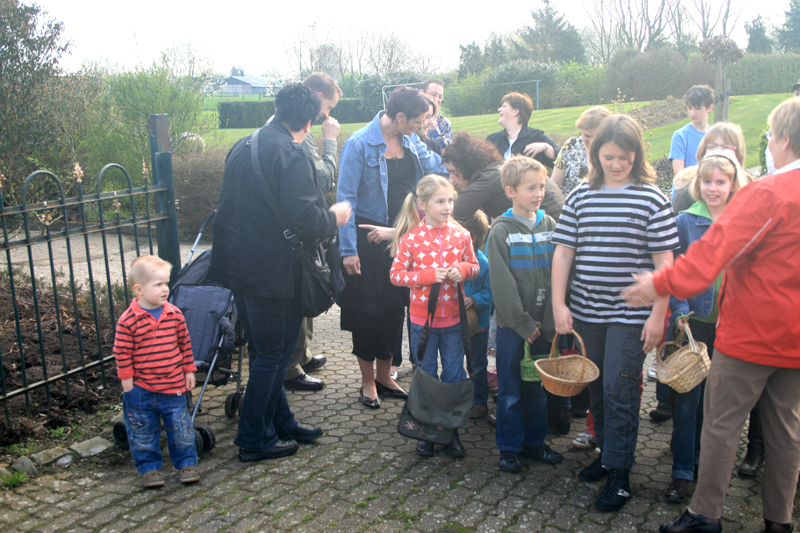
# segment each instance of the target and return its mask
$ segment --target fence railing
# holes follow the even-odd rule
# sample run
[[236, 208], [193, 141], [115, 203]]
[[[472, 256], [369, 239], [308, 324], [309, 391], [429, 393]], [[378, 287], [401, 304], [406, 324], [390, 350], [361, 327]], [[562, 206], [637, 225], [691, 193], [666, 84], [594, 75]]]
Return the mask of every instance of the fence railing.
[[[173, 264], [173, 273], [177, 274], [180, 260], [167, 116], [158, 114], [150, 119], [152, 185], [145, 172], [143, 186], [134, 187], [128, 171], [117, 164], [105, 165], [89, 191], [85, 191], [82, 176], [76, 176], [77, 196], [66, 198], [61, 180], [49, 171], [37, 171], [29, 175], [23, 185], [20, 206], [6, 206], [0, 186], [0, 227], [3, 239], [0, 245], [6, 260], [2, 289], [6, 292], [0, 318], [0, 398], [7, 422], [12, 416], [52, 409], [54, 397], [64, 406], [84, 397], [90, 401], [107, 389], [107, 370], [112, 359], [113, 331], [118, 316], [130, 303], [126, 267], [133, 258], [144, 253], [158, 255]], [[117, 179], [122, 175], [128, 188], [104, 192], [104, 184], [112, 174]], [[28, 203], [35, 186], [35, 191], [49, 190], [55, 197]]]

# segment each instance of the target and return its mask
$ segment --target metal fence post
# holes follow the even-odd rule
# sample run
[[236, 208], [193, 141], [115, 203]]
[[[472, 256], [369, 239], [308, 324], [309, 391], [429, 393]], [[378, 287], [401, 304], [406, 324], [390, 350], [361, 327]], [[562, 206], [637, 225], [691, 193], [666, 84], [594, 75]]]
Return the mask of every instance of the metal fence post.
[[156, 224], [157, 231], [158, 253], [159, 257], [171, 263], [173, 267], [170, 281], [172, 285], [180, 271], [181, 263], [177, 221], [177, 213], [174, 195], [174, 187], [170, 146], [168, 115], [164, 114], [150, 116], [148, 125], [154, 186], [163, 186], [166, 190], [157, 193], [157, 211], [169, 217], [164, 220], [158, 220]]

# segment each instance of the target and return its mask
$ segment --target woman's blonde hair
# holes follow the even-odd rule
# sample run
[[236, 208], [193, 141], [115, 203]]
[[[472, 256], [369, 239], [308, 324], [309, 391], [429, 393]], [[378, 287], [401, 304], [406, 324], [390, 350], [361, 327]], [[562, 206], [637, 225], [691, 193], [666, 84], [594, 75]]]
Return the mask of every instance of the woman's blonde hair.
[[690, 192], [695, 200], [702, 202], [701, 189], [701, 184], [703, 179], [710, 179], [714, 169], [717, 169], [731, 179], [732, 185], [728, 201], [732, 199], [734, 194], [748, 183], [749, 183], [742, 168], [737, 159], [727, 154], [719, 153], [712, 153], [705, 156], [700, 162], [697, 168], [697, 172], [692, 182]]
[[716, 140], [717, 135], [721, 137], [725, 143], [735, 147], [736, 158], [741, 166], [744, 167], [746, 158], [746, 148], [744, 136], [741, 127], [735, 124], [724, 122], [714, 124], [714, 125], [708, 129], [698, 146], [696, 156], [698, 162], [705, 157], [708, 144]]
[[424, 205], [431, 199], [438, 189], [444, 187], [455, 195], [455, 190], [450, 181], [440, 175], [430, 174], [423, 177], [417, 184], [416, 193], [408, 193], [404, 201], [401, 209], [394, 222], [395, 233], [391, 245], [391, 255], [395, 255], [400, 241], [405, 235], [419, 225], [420, 221], [416, 200], [420, 200]]
[[592, 130], [598, 128], [602, 121], [612, 114], [605, 106], [596, 106], [585, 110], [576, 122], [576, 127], [582, 131], [585, 130]]

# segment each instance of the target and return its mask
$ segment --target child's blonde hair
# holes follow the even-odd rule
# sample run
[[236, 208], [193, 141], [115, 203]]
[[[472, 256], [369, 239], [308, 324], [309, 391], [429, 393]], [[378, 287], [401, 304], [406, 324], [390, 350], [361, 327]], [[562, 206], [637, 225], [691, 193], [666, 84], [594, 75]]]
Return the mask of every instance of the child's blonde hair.
[[398, 214], [394, 223], [395, 233], [391, 245], [391, 255], [395, 255], [400, 241], [404, 236], [414, 228], [419, 225], [420, 221], [416, 203], [417, 198], [425, 205], [439, 189], [443, 187], [455, 195], [455, 190], [450, 181], [440, 175], [430, 174], [422, 178], [417, 184], [416, 193], [408, 193]]
[[469, 219], [464, 222], [463, 227], [469, 232], [472, 239], [473, 247], [474, 250], [482, 249], [484, 245], [489, 229], [488, 216], [481, 210], [477, 210]]
[[706, 155], [707, 147], [712, 141], [716, 141], [717, 136], [721, 137], [725, 143], [735, 147], [736, 158], [741, 166], [744, 166], [746, 158], [746, 146], [744, 136], [741, 127], [735, 124], [726, 122], [720, 122], [710, 127], [698, 145], [696, 156], [698, 162]]
[[164, 270], [171, 272], [172, 268], [172, 264], [156, 256], [148, 255], [143, 255], [135, 259], [131, 264], [128, 273], [128, 283], [131, 291], [135, 285], [143, 286], [150, 280], [154, 272]]
[[501, 168], [501, 182], [504, 187], [511, 187], [515, 189], [519, 186], [526, 172], [531, 171], [547, 174], [547, 170], [541, 163], [534, 159], [523, 155], [516, 155], [505, 161]]
[[697, 166], [693, 166], [685, 168], [676, 174], [673, 179], [673, 183], [676, 190], [683, 188], [691, 184], [695, 177], [697, 170]]
[[735, 157], [720, 153], [712, 153], [705, 156], [700, 162], [698, 166], [696, 175], [691, 185], [691, 194], [694, 199], [702, 202], [701, 189], [701, 183], [704, 178], [708, 179], [712, 176], [713, 169], [717, 169], [730, 178], [732, 183], [731, 191], [728, 200], [729, 202], [736, 192], [748, 183], [744, 172]]

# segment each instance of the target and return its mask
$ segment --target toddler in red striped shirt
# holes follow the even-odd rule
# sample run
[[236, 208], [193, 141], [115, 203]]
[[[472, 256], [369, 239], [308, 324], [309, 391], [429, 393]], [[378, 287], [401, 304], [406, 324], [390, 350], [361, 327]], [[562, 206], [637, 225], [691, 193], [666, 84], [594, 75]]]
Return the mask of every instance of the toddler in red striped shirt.
[[163, 460], [159, 442], [162, 418], [166, 433], [170, 457], [175, 468], [179, 470], [179, 481], [184, 484], [199, 481], [194, 430], [188, 413], [185, 393], [195, 388], [195, 367], [188, 331], [181, 311], [167, 301], [171, 264], [157, 257], [147, 255], [136, 258], [129, 269], [128, 283], [136, 297], [127, 310], [121, 315], [117, 324], [113, 351], [117, 364], [118, 375], [123, 385], [123, 410], [129, 444], [135, 466], [143, 478], [143, 485], [148, 488], [164, 486], [164, 478], [161, 471]]

